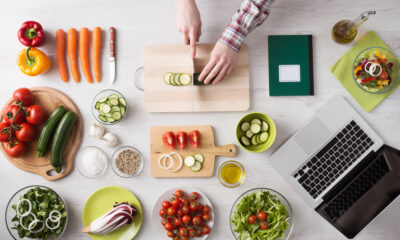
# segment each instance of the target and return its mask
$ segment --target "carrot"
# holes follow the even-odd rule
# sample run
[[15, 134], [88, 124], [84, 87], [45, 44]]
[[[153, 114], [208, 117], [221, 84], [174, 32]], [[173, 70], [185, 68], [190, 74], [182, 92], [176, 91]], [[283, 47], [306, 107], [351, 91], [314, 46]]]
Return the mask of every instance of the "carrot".
[[69, 80], [69, 78], [66, 66], [65, 57], [65, 33], [62, 29], [58, 29], [56, 33], [56, 55], [58, 68], [60, 77], [63, 80], [61, 81], [68, 82]]
[[84, 27], [83, 29], [82, 27], [79, 33], [79, 54], [81, 65], [82, 70], [86, 79], [89, 83], [92, 83], [93, 81], [90, 70], [89, 61], [88, 51], [89, 49], [89, 40], [90, 34], [88, 29]]
[[100, 60], [100, 55], [102, 39], [102, 31], [100, 27], [96, 27], [93, 29], [92, 36], [92, 55], [93, 67], [94, 77], [98, 83], [99, 82], [100, 82], [101, 77]]
[[67, 48], [68, 58], [70, 65], [72, 76], [75, 82], [79, 82], [80, 81], [79, 70], [78, 72], [77, 53], [77, 33], [75, 29], [74, 28], [70, 28], [68, 31], [67, 36]]

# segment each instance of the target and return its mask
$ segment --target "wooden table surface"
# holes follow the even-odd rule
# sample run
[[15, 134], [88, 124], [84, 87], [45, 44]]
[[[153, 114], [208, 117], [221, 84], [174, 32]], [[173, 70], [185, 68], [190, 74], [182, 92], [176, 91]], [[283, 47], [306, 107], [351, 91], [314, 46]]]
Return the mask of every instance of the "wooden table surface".
[[[191, 123], [214, 126], [217, 144], [235, 143], [235, 124], [245, 112], [225, 113], [212, 113], [152, 114], [145, 112], [143, 104], [143, 93], [136, 90], [132, 82], [135, 68], [143, 63], [143, 49], [145, 45], [154, 44], [181, 43], [182, 39], [175, 26], [175, 5], [173, 0], [66, 0], [62, 1], [46, 0], [32, 1], [20, 0], [3, 2], [0, 18], [2, 33], [0, 39], [0, 70], [1, 76], [0, 103], [8, 100], [14, 89], [24, 86], [48, 86], [61, 90], [70, 96], [79, 107], [83, 117], [85, 130], [82, 147], [92, 145], [103, 147], [101, 143], [88, 134], [88, 128], [94, 120], [91, 111], [91, 100], [100, 90], [108, 88], [108, 46], [102, 54], [103, 79], [101, 84], [89, 84], [84, 81], [78, 84], [72, 82], [65, 84], [60, 80], [55, 63], [55, 33], [58, 28], [62, 29], [101, 26], [104, 30], [113, 25], [116, 29], [117, 77], [114, 87], [125, 95], [130, 106], [127, 118], [118, 124], [106, 129], [119, 135], [121, 145], [131, 145], [137, 147], [145, 156], [144, 170], [140, 175], [131, 179], [121, 179], [110, 168], [101, 179], [92, 180], [82, 177], [76, 169], [68, 177], [56, 182], [49, 182], [37, 175], [21, 171], [8, 162], [5, 157], [0, 156], [0, 239], [10, 239], [4, 220], [4, 212], [8, 200], [14, 192], [27, 185], [40, 184], [53, 188], [67, 200], [70, 211], [70, 219], [67, 230], [62, 239], [90, 239], [87, 235], [80, 233], [82, 208], [89, 195], [99, 188], [109, 185], [120, 185], [132, 191], [140, 200], [144, 209], [144, 223], [136, 239], [157, 239], [152, 229], [150, 217], [154, 202], [164, 190], [178, 186], [189, 186], [197, 188], [207, 195], [214, 205], [215, 224], [209, 239], [218, 240], [233, 239], [229, 226], [229, 212], [234, 201], [242, 192], [255, 187], [268, 187], [278, 190], [286, 196], [294, 208], [295, 230], [292, 239], [307, 240], [333, 240], [346, 239], [340, 233], [310, 209], [269, 163], [268, 158], [285, 140], [332, 97], [337, 94], [344, 95], [389, 145], [400, 149], [400, 88], [396, 91], [371, 113], [364, 112], [329, 71], [329, 67], [349, 49], [351, 45], [339, 45], [333, 42], [330, 36], [331, 27], [339, 20], [357, 17], [364, 10], [374, 9], [378, 12], [360, 28], [358, 37], [370, 30], [375, 30], [394, 52], [400, 57], [400, 1], [346, 0], [275, 0], [269, 19], [246, 39], [250, 52], [251, 104], [250, 111], [261, 111], [272, 117], [276, 121], [278, 136], [272, 148], [264, 153], [252, 154], [238, 148], [237, 160], [244, 164], [247, 177], [243, 185], [234, 189], [223, 188], [215, 176], [207, 179], [155, 179], [150, 176], [149, 159], [149, 130], [152, 125], [187, 125]], [[268, 34], [312, 34], [314, 38], [314, 63], [315, 97], [268, 97], [268, 67], [267, 38]], [[23, 47], [17, 39], [17, 30], [22, 22], [30, 19], [39, 21], [46, 30], [47, 42], [42, 49], [50, 56], [53, 66], [48, 74], [33, 78], [23, 75], [16, 65], [16, 55]], [[202, 43], [214, 43], [242, 1], [198, 0], [203, 23]], [[359, 240], [384, 240], [399, 239], [400, 199], [393, 203], [355, 238]], [[231, 158], [217, 157], [216, 166]], [[105, 149], [107, 155], [111, 156], [115, 149]]]

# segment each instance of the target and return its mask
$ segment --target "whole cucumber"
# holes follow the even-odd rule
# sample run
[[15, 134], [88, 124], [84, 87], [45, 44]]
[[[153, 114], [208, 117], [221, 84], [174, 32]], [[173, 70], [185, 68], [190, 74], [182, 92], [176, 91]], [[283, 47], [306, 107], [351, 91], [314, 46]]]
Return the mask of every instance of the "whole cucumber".
[[48, 143], [53, 134], [55, 128], [62, 117], [67, 111], [67, 110], [64, 106], [60, 106], [55, 110], [53, 112], [46, 122], [41, 132], [36, 148], [38, 157], [43, 157], [46, 151]]
[[75, 123], [77, 117], [75, 113], [71, 111], [66, 112], [58, 124], [56, 129], [54, 135], [51, 147], [50, 158], [51, 163], [57, 173], [60, 173], [62, 169], [62, 159], [65, 145], [71, 131], [71, 130]]

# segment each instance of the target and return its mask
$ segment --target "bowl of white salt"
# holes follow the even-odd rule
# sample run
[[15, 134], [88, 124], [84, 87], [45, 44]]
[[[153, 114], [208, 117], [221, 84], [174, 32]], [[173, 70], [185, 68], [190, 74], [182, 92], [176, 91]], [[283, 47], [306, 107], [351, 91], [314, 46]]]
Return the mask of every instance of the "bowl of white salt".
[[108, 167], [108, 159], [106, 155], [100, 148], [93, 146], [89, 146], [84, 148], [79, 151], [76, 158], [77, 164], [78, 169], [82, 176], [93, 179], [102, 176], [106, 171]]

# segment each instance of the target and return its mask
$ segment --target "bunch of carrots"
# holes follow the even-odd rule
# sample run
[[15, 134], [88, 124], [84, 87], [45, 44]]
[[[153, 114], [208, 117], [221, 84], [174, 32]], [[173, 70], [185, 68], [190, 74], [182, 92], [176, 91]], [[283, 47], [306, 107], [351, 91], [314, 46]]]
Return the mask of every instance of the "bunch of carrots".
[[[90, 68], [89, 59], [89, 53], [90, 31], [85, 27], [80, 29], [79, 34], [79, 60], [81, 64], [82, 71], [88, 83], [93, 83], [93, 80]], [[78, 69], [77, 49], [78, 47], [78, 37], [76, 29], [70, 28], [67, 34], [67, 53], [72, 76], [75, 82], [80, 82], [80, 77]], [[58, 29], [56, 35], [56, 46], [57, 50], [56, 54], [59, 73], [62, 81], [67, 82], [69, 81], [69, 76], [65, 56], [65, 33], [62, 29]], [[100, 27], [95, 27], [92, 32], [92, 55], [94, 79], [99, 83], [101, 78], [100, 55], [102, 38], [102, 31]]]

